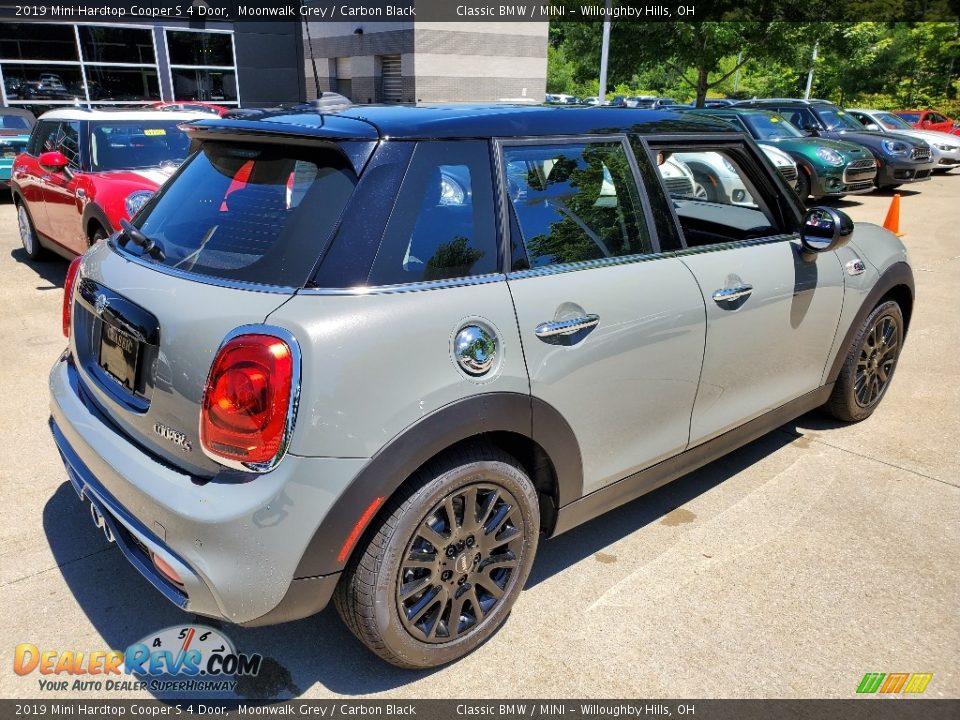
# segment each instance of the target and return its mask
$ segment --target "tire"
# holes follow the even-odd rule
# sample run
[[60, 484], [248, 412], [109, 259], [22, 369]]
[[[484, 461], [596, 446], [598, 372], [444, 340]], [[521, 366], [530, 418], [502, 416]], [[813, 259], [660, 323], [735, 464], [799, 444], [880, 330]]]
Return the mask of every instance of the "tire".
[[805, 205], [811, 193], [811, 182], [810, 177], [806, 172], [802, 165], [798, 170], [797, 186], [796, 191], [801, 201]]
[[902, 347], [904, 334], [904, 323], [901, 309], [895, 301], [888, 301], [881, 304], [871, 312], [854, 339], [831, 395], [825, 407], [837, 419], [847, 422], [858, 422], [869, 417], [880, 403], [892, 379]]
[[107, 233], [100, 225], [95, 225], [94, 228], [95, 228], [93, 232], [89, 238], [89, 242], [88, 247], [92, 247], [94, 245], [98, 242], [108, 237]]
[[698, 199], [713, 203], [720, 202], [720, 194], [715, 185], [716, 181], [708, 175], [703, 173], [696, 173], [695, 177], [694, 196]]
[[21, 240], [21, 244], [25, 253], [30, 260], [41, 260], [45, 255], [45, 250], [41, 245], [30, 216], [25, 204], [21, 201], [16, 202], [18, 221], [18, 227]]
[[[343, 622], [364, 645], [386, 661], [402, 668], [430, 668], [462, 658], [489, 638], [506, 619], [529, 574], [538, 543], [540, 527], [538, 498], [532, 483], [515, 458], [491, 446], [480, 444], [447, 453], [418, 471], [388, 504], [372, 525], [345, 570], [333, 598]], [[471, 503], [477, 510], [471, 523], [468, 511]], [[450, 621], [455, 611], [458, 619], [456, 626]]]

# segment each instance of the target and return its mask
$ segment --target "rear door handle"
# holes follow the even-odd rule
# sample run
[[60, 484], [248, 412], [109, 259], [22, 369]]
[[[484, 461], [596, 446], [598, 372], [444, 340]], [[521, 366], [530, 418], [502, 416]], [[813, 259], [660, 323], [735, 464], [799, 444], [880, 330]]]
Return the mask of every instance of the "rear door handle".
[[722, 288], [715, 291], [712, 295], [713, 300], [719, 304], [733, 301], [749, 297], [753, 291], [753, 286], [747, 283], [744, 283], [728, 288]]
[[594, 327], [599, 324], [599, 316], [595, 314], [590, 314], [565, 320], [547, 322], [539, 324], [535, 329], [535, 333], [538, 338], [548, 338], [558, 336], [567, 336], [572, 335], [580, 331]]

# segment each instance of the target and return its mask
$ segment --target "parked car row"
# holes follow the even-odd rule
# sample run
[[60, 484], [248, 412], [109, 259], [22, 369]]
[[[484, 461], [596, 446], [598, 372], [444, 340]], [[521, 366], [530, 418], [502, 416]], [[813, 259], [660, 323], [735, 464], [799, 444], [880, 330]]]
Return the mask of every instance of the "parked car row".
[[840, 196], [870, 192], [875, 189], [894, 189], [904, 184], [927, 181], [933, 172], [946, 172], [960, 164], [960, 139], [946, 133], [913, 129], [895, 113], [859, 108], [844, 110], [825, 100], [757, 99], [719, 108], [686, 111], [692, 114], [717, 117], [731, 122], [750, 135], [763, 147], [777, 147], [793, 159], [798, 169], [796, 188], [802, 199]]

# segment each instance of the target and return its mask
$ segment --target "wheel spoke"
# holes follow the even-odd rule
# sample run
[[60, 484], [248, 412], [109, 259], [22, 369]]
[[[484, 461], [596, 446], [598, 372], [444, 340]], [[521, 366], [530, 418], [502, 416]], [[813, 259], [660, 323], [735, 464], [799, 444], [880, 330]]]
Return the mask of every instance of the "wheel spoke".
[[495, 537], [499, 530], [513, 512], [513, 508], [510, 504], [503, 503], [484, 525], [484, 530], [487, 535]]
[[488, 518], [494, 507], [500, 493], [495, 490], [489, 493], [488, 493], [478, 515], [478, 526], [481, 527], [485, 526]]
[[477, 488], [472, 485], [463, 496], [464, 505], [463, 508], [463, 525], [464, 529], [472, 530], [476, 528], [478, 524]]
[[401, 585], [399, 589], [399, 598], [404, 601], [431, 584], [432, 580], [431, 574], [423, 577], [414, 579]]
[[462, 523], [458, 521], [455, 508], [453, 497], [447, 497], [444, 501], [444, 507], [448, 520], [448, 528], [452, 536], [458, 528], [462, 526]]
[[445, 537], [441, 535], [435, 530], [425, 523], [423, 523], [417, 532], [419, 536], [430, 543], [437, 551], [439, 553], [448, 542], [450, 536]]
[[426, 593], [420, 600], [407, 610], [407, 618], [411, 623], [415, 624], [422, 618], [426, 611], [436, 604], [437, 596], [443, 592], [442, 588], [435, 587]]
[[503, 590], [491, 577], [488, 577], [479, 579], [475, 584], [481, 587], [496, 600], [498, 600], [504, 595]]
[[464, 591], [458, 595], [455, 594], [451, 601], [451, 608], [448, 621], [448, 627], [451, 639], [454, 639], [460, 635], [461, 616], [463, 612], [464, 605], [467, 598], [467, 592]]
[[439, 600], [439, 605], [429, 629], [426, 634], [428, 640], [432, 640], [436, 638], [437, 631], [443, 617], [444, 611], [449, 601], [448, 593], [444, 588], [439, 595], [443, 595]]
[[476, 587], [472, 586], [467, 594], [469, 598], [472, 607], [478, 624], [483, 620], [486, 614], [481, 605], [478, 597], [476, 593]]
[[508, 549], [506, 552], [491, 556], [482, 561], [478, 569], [483, 572], [488, 572], [497, 568], [515, 568], [518, 564], [518, 560], [512, 551]]
[[403, 563], [403, 567], [416, 568], [433, 568], [437, 560], [437, 554], [423, 551], [411, 550], [407, 556]]

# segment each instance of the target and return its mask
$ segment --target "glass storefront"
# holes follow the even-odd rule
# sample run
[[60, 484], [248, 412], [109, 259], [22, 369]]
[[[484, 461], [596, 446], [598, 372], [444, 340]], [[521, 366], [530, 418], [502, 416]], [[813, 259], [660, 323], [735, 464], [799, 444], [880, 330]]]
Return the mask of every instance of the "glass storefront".
[[[3, 104], [41, 111], [61, 105], [137, 105], [166, 100], [197, 100], [229, 105], [239, 105], [233, 33], [229, 31], [203, 31], [174, 28], [155, 29], [143, 26], [66, 24], [62, 23], [0, 23], [0, 74]], [[168, 59], [169, 75], [162, 78], [160, 58]]]

